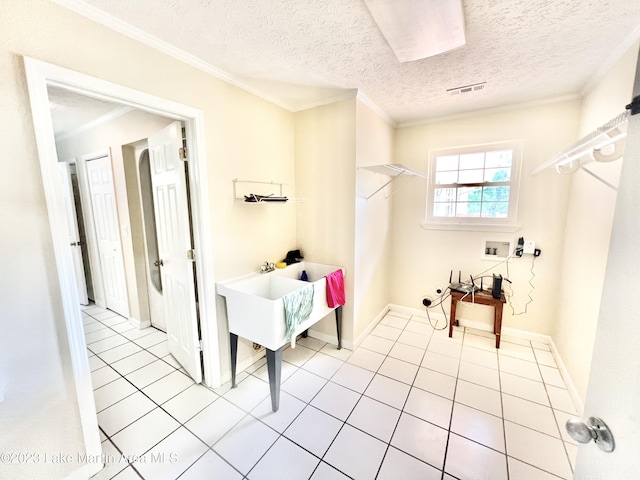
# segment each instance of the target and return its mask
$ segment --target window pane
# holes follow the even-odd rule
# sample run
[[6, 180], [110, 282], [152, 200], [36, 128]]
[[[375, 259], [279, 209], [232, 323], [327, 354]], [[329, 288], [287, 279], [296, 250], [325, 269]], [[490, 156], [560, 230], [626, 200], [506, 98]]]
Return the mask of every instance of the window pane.
[[482, 187], [462, 187], [458, 188], [458, 192], [457, 199], [458, 202], [480, 202], [482, 199]]
[[457, 182], [458, 172], [456, 171], [445, 171], [443, 172], [436, 172], [436, 176], [435, 183], [438, 184], [452, 184]]
[[508, 202], [510, 193], [510, 187], [506, 186], [502, 186], [498, 187], [483, 187], [483, 196], [482, 198], [483, 202], [497, 201], [501, 201]]
[[482, 217], [495, 218], [506, 218], [508, 215], [508, 202], [484, 202], [482, 205]]
[[494, 151], [486, 153], [486, 168], [499, 167], [504, 167], [512, 165], [512, 156], [513, 152], [510, 150], [503, 151]]
[[438, 156], [436, 159], [436, 171], [443, 171], [458, 170], [458, 155], [450, 155], [448, 156]]
[[484, 153], [476, 153], [464, 154], [460, 155], [460, 170], [471, 169], [480, 169], [484, 167]]
[[457, 205], [457, 217], [480, 217], [481, 203], [479, 202], [459, 202]]
[[484, 172], [481, 168], [476, 170], [461, 170], [459, 173], [459, 183], [482, 183], [484, 178]]
[[495, 182], [510, 181], [511, 168], [496, 168], [492, 169], [486, 169], [485, 172], [484, 180], [490, 182]]
[[456, 188], [436, 188], [434, 194], [434, 202], [455, 202], [456, 198]]
[[434, 203], [433, 212], [434, 217], [455, 217], [456, 207], [456, 203]]

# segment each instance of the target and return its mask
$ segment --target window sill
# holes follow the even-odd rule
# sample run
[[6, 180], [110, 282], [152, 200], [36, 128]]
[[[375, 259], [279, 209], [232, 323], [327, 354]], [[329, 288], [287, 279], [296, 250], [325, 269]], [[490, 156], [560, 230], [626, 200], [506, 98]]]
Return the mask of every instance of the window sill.
[[438, 230], [461, 231], [475, 231], [498, 232], [504, 232], [511, 233], [520, 230], [522, 226], [515, 224], [498, 224], [476, 223], [461, 223], [439, 222], [422, 222], [421, 227], [427, 230]]

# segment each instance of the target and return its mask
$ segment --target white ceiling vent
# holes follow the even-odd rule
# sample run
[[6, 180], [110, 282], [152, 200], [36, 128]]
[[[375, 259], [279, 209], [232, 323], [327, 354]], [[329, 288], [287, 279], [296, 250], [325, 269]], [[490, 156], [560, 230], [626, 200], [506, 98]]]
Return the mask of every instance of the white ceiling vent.
[[486, 82], [477, 83], [469, 85], [461, 86], [449, 89], [446, 91], [451, 95], [457, 95], [463, 93], [469, 93], [477, 91], [482, 90], [486, 87]]

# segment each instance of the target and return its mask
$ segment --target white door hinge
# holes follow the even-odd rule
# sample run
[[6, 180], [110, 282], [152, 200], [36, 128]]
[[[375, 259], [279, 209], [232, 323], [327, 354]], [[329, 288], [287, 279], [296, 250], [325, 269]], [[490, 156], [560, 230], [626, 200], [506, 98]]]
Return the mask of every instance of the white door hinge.
[[187, 259], [193, 261], [195, 260], [195, 253], [194, 249], [189, 249], [191, 250], [187, 250]]
[[183, 147], [179, 148], [179, 158], [184, 161], [188, 160], [187, 159], [187, 149], [186, 147]]
[[201, 339], [198, 341], [197, 348], [199, 351], [203, 351], [203, 342]]

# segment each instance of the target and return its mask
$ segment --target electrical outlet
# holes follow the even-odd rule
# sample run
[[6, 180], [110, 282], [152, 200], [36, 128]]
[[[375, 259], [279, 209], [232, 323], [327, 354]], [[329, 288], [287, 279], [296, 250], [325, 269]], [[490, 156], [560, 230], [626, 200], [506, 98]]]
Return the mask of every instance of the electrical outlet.
[[526, 254], [534, 254], [535, 252], [535, 241], [531, 240], [525, 240], [524, 242], [523, 249], [523, 253]]

